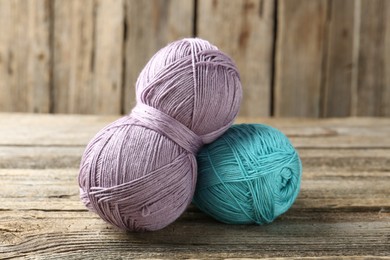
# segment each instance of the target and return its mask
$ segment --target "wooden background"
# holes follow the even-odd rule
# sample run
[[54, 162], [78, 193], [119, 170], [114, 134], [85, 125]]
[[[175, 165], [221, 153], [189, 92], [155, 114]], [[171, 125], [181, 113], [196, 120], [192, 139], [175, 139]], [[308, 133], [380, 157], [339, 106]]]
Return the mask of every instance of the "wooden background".
[[186, 37], [198, 36], [209, 40], [234, 58], [241, 73], [244, 90], [244, 100], [240, 116], [288, 116], [311, 117], [366, 116], [390, 116], [390, 1], [386, 0], [228, 0], [82, 0], [0, 0], [0, 111], [52, 113], [111, 114], [127, 113], [134, 104], [134, 85], [139, 72], [154, 52], [171, 41]]

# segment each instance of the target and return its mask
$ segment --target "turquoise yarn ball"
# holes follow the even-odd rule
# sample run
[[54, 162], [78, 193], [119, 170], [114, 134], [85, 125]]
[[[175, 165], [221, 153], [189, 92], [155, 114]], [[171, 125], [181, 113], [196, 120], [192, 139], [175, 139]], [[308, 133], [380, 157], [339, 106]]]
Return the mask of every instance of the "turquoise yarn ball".
[[229, 130], [214, 142], [203, 147], [197, 156], [198, 166], [198, 180], [193, 202], [199, 209], [222, 222], [230, 224], [263, 224], [272, 222], [275, 218], [287, 211], [292, 205], [299, 193], [302, 173], [302, 165], [298, 154], [286, 136], [278, 130], [269, 126], [258, 124], [243, 124], [232, 126]]

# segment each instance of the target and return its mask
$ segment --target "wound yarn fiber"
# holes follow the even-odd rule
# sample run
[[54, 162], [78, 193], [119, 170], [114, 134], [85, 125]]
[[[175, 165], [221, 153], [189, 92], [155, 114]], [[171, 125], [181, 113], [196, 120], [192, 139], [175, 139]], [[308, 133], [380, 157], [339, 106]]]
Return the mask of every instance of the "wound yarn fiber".
[[301, 161], [298, 154], [286, 136], [278, 130], [269, 126], [258, 124], [243, 124], [232, 126], [227, 132], [212, 143], [204, 146], [197, 155], [198, 167], [198, 180], [194, 197], [194, 203], [204, 212], [222, 222], [232, 224], [263, 224], [272, 222], [275, 218], [288, 210], [295, 200], [299, 192], [302, 172]]
[[95, 212], [104, 220], [121, 229], [132, 231], [158, 230], [168, 225], [178, 218], [190, 203], [194, 193], [197, 176], [196, 154], [200, 147], [215, 140], [230, 127], [238, 112], [242, 94], [240, 79], [235, 65], [231, 59], [207, 41], [196, 38], [188, 38], [171, 43], [156, 53], [146, 65], [140, 74], [136, 84], [136, 104], [131, 113], [110, 124], [100, 131], [88, 144], [82, 158], [79, 175], [80, 197], [88, 209]]

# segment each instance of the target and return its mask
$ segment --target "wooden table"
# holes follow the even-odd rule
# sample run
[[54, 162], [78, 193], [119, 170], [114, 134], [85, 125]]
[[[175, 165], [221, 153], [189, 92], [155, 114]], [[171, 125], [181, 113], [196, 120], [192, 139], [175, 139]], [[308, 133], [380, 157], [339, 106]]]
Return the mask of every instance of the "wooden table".
[[[189, 258], [278, 257], [294, 258], [304, 256], [325, 258], [337, 256], [360, 256], [389, 259], [390, 253], [390, 119], [359, 118], [339, 119], [261, 119], [251, 120], [275, 126], [287, 134], [300, 153], [304, 167], [301, 193], [293, 207], [273, 223], [265, 226], [241, 225], [236, 226], [219, 223], [208, 217], [192, 206], [187, 211], [177, 222], [158, 232], [140, 233], [127, 233], [116, 230], [94, 214], [87, 211], [79, 200], [77, 177], [80, 157], [86, 144], [95, 133], [116, 117], [57, 115], [0, 114], [0, 259], [6, 259], [21, 256], [35, 258], [97, 259], [138, 258]], [[241, 122], [250, 120], [241, 118]]]

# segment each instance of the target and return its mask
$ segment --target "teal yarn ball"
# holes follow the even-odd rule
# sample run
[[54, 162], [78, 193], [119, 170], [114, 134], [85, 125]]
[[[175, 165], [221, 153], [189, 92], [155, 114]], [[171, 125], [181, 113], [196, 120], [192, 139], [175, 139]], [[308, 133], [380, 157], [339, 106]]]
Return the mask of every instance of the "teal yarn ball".
[[198, 167], [198, 177], [196, 189], [193, 201], [198, 208], [207, 214], [222, 222], [230, 224], [264, 224], [272, 222], [275, 218], [287, 211], [292, 205], [299, 193], [302, 173], [302, 165], [298, 154], [286, 136], [278, 130], [269, 126], [258, 124], [243, 124], [232, 126], [228, 131], [212, 143], [204, 146], [197, 155]]

